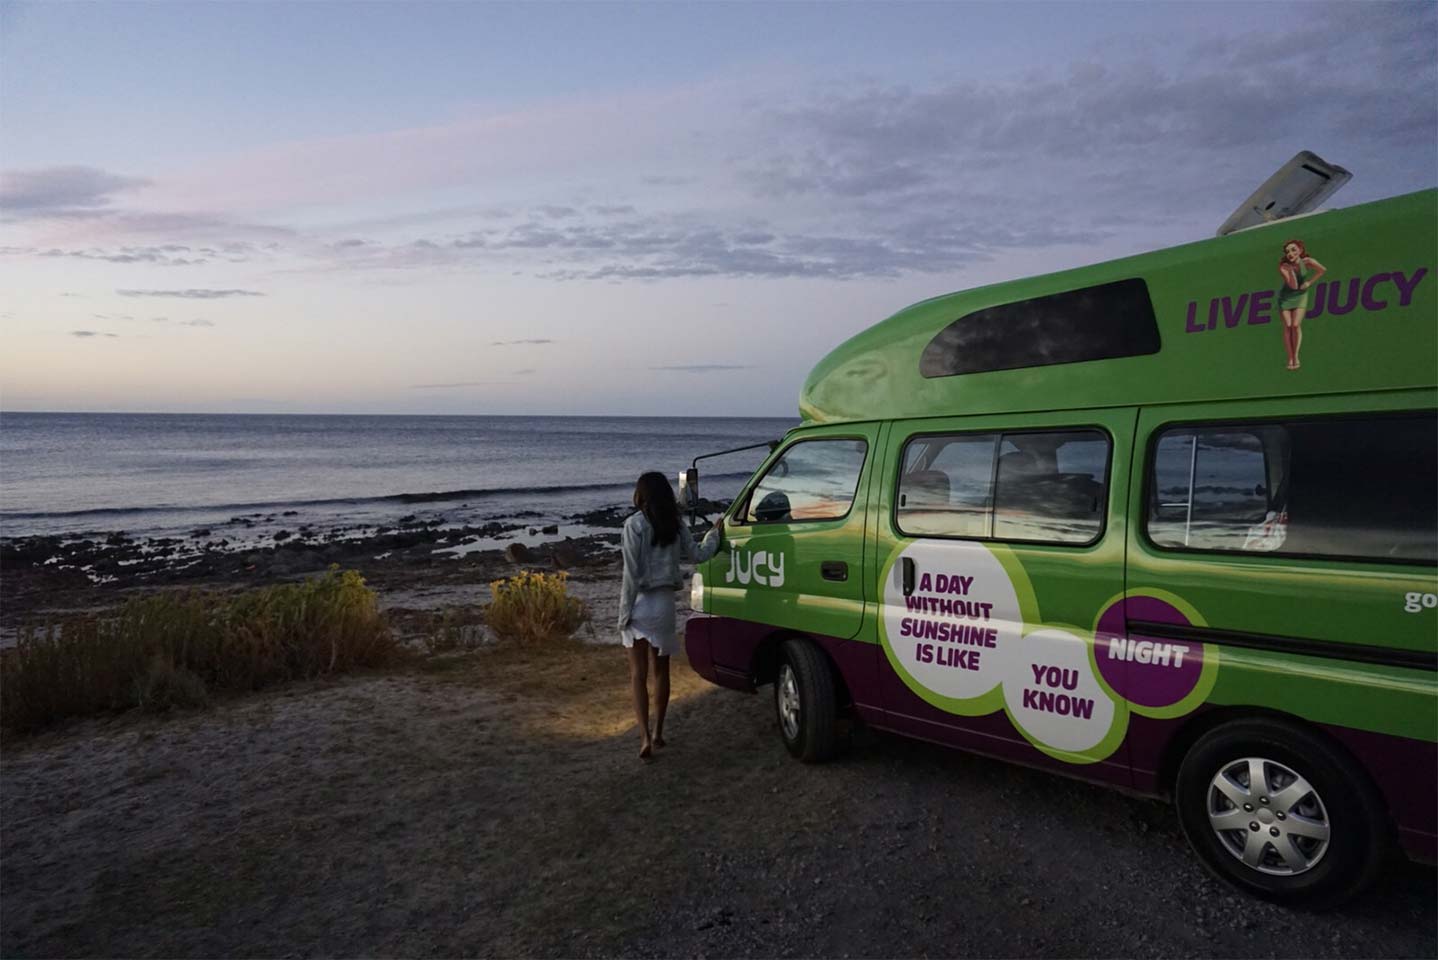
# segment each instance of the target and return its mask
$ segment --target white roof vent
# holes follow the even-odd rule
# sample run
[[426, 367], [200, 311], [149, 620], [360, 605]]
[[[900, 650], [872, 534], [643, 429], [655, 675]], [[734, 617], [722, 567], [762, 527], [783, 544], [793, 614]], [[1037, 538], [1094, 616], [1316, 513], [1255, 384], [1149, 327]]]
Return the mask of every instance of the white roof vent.
[[1312, 152], [1302, 150], [1260, 186], [1218, 229], [1217, 236], [1224, 236], [1240, 230], [1311, 212], [1316, 209], [1352, 178], [1352, 173], [1341, 167], [1327, 163]]

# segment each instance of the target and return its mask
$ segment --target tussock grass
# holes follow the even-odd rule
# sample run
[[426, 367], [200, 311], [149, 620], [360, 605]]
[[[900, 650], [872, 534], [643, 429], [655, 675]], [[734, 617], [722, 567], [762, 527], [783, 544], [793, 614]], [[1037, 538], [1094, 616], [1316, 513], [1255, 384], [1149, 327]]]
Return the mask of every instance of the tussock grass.
[[512, 577], [491, 582], [492, 601], [486, 609], [485, 618], [490, 627], [499, 638], [531, 645], [570, 637], [587, 620], [587, 611], [582, 601], [567, 593], [567, 575], [563, 573], [550, 574], [526, 571]]
[[326, 574], [300, 582], [228, 595], [202, 591], [163, 594], [127, 601], [114, 616], [74, 620], [22, 633], [16, 646], [0, 655], [0, 725], [18, 732], [42, 728], [65, 718], [138, 707], [156, 711], [202, 705], [216, 693], [252, 690], [287, 680], [312, 678], [390, 663], [401, 651], [378, 608], [376, 596], [357, 572], [333, 568]]

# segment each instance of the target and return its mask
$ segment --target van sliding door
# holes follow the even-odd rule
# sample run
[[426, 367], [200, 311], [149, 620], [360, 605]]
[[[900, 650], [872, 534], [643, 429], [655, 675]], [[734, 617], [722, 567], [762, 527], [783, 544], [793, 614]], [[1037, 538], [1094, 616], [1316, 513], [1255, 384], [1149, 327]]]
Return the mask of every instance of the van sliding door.
[[1083, 765], [1086, 775], [1126, 784], [1129, 776], [1122, 748], [1128, 712], [1094, 668], [1093, 639], [1098, 617], [1123, 593], [1125, 524], [1122, 507], [1127, 501], [1134, 409], [932, 419], [897, 422], [891, 428], [884, 481], [877, 495], [882, 692], [888, 725], [903, 732], [987, 753], [1052, 766]]

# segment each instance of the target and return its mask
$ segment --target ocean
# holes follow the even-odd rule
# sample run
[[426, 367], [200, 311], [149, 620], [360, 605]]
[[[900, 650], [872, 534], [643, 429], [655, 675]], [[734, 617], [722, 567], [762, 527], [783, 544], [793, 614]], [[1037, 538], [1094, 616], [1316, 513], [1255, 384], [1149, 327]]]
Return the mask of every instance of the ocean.
[[[429, 416], [84, 414], [6, 413], [0, 416], [0, 534], [9, 539], [34, 535], [86, 536], [121, 531], [134, 538], [186, 536], [199, 529], [243, 533], [240, 539], [258, 539], [303, 526], [318, 530], [426, 522], [454, 526], [520, 518], [536, 525], [558, 523], [585, 511], [627, 503], [639, 472], [658, 469], [672, 480], [696, 455], [776, 439], [796, 423], [795, 419]], [[701, 463], [701, 492], [708, 498], [730, 498], [766, 453], [761, 449]]]

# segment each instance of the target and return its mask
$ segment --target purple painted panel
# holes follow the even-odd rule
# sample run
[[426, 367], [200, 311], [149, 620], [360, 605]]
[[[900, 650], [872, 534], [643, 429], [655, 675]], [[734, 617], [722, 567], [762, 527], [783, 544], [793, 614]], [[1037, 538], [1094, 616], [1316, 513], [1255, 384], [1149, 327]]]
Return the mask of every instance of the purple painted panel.
[[[695, 671], [711, 682], [736, 689], [751, 689], [740, 677], [750, 677], [754, 674], [756, 657], [760, 648], [777, 630], [771, 625], [721, 616], [699, 616], [690, 620], [686, 628], [686, 652]], [[809, 638], [828, 654], [838, 670], [862, 717], [866, 720], [876, 722], [883, 719], [877, 670], [878, 647], [872, 644], [838, 638], [809, 634]]]
[[879, 660], [882, 655], [879, 647], [875, 644], [822, 636], [810, 636], [828, 654], [838, 669], [861, 716], [869, 722], [881, 722], [883, 715], [878, 669]]
[[685, 651], [691, 668], [702, 677], [711, 682], [716, 682], [711, 649], [712, 645], [712, 617], [694, 616], [685, 624]]
[[[1127, 788], [1130, 784], [1130, 774], [1126, 763], [1112, 759], [1090, 764], [1073, 764], [1057, 760], [1036, 749], [1018, 733], [1002, 710], [980, 717], [956, 717], [930, 707], [915, 697], [916, 701], [944, 720], [935, 720], [912, 714], [890, 712], [886, 721], [875, 725], [887, 730], [938, 744], [1061, 773], [1076, 778]], [[954, 721], [961, 721], [964, 726], [956, 726]]]
[[[1438, 781], [1438, 744], [1331, 725], [1317, 725], [1344, 746], [1366, 769], [1383, 796], [1396, 824], [1404, 850], [1411, 858], [1432, 862], [1438, 849], [1438, 813], [1435, 809], [1430, 789], [1415, 789], [1415, 784], [1431, 785]], [[1134, 789], [1147, 793], [1165, 793], [1170, 785], [1161, 782], [1159, 771], [1170, 742], [1184, 724], [1215, 708], [1205, 705], [1186, 717], [1169, 720], [1156, 720], [1133, 715], [1130, 720], [1128, 743], [1133, 766]]]
[[1383, 795], [1395, 820], [1405, 852], [1415, 859], [1433, 862], [1438, 851], [1438, 815], [1432, 793], [1433, 784], [1438, 783], [1438, 744], [1341, 727], [1322, 725], [1322, 729], [1341, 742], [1365, 767]]
[[899, 680], [885, 662], [887, 677], [885, 692], [888, 719], [882, 726], [895, 732], [950, 746], [1046, 769], [1056, 770], [1068, 775], [1124, 787], [1130, 787], [1130, 776], [1126, 754], [1123, 747], [1104, 761], [1091, 764], [1073, 764], [1054, 759], [1031, 745], [1015, 727], [1002, 710], [983, 716], [965, 717], [948, 713], [924, 701]]

